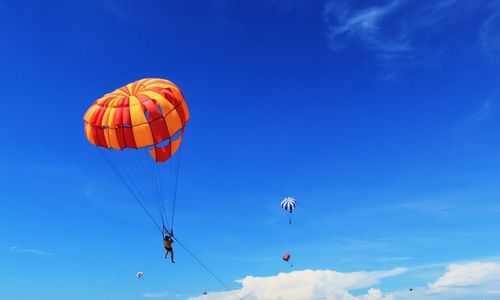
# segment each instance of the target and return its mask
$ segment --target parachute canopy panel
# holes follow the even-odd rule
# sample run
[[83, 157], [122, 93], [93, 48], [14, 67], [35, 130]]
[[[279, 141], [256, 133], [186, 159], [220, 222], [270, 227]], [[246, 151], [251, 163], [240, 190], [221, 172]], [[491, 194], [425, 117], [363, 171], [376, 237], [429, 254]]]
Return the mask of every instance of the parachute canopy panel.
[[126, 148], [142, 148], [151, 147], [149, 151], [156, 162], [163, 162], [169, 159], [178, 149], [182, 140], [185, 126], [189, 120], [189, 113], [186, 102], [179, 88], [168, 80], [156, 78], [147, 78], [136, 81], [107, 94], [96, 100], [84, 115], [85, 126], [84, 128], [86, 136], [89, 142], [97, 146], [122, 150]]

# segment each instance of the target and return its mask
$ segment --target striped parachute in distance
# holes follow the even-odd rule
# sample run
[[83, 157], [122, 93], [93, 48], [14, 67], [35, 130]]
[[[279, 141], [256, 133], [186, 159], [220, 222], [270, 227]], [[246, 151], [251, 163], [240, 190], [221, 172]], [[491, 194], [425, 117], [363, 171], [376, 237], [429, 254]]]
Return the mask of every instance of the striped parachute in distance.
[[294, 198], [290, 197], [287, 197], [283, 199], [281, 203], [281, 208], [290, 212], [291, 214], [294, 209], [295, 209], [296, 205], [296, 201]]

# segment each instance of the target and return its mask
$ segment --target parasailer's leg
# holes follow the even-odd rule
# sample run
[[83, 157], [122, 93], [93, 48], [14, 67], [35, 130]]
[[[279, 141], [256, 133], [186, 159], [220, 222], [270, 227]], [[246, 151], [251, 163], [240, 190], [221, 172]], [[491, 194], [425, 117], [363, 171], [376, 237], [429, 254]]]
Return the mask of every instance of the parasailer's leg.
[[165, 250], [167, 250], [165, 254], [165, 258], [166, 260], [169, 252], [171, 255], [171, 262], [174, 263], [175, 263], [174, 259], [174, 255], [173, 250], [172, 248], [168, 248]]

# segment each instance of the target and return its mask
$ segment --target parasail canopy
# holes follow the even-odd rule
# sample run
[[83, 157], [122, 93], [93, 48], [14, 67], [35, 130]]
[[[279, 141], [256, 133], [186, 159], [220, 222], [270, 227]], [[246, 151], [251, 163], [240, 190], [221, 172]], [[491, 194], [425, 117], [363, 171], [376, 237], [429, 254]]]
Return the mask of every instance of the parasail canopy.
[[[150, 153], [157, 162], [167, 161], [176, 151], [180, 145], [186, 124], [189, 119], [189, 112], [183, 96], [178, 87], [168, 80], [156, 78], [147, 78], [136, 81], [107, 94], [96, 100], [84, 115], [86, 136], [89, 142], [97, 146], [121, 150], [125, 148], [139, 148], [150, 147]], [[177, 139], [172, 139], [176, 134], [180, 134]]]

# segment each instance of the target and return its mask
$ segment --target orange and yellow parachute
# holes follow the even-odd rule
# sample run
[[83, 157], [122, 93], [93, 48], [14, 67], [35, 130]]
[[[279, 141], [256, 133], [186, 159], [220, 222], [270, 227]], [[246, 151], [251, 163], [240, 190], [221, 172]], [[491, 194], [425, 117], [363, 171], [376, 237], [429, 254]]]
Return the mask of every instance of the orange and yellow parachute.
[[[150, 153], [157, 162], [167, 161], [176, 151], [180, 145], [186, 124], [189, 119], [189, 112], [183, 96], [178, 87], [168, 80], [156, 78], [147, 78], [136, 81], [105, 95], [94, 102], [84, 115], [86, 136], [89, 142], [98, 146], [120, 150], [127, 148], [141, 148], [151, 146]], [[163, 147], [158, 146], [169, 140], [180, 131], [179, 138]]]

